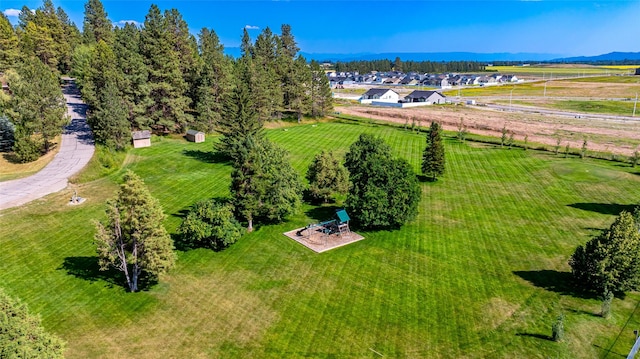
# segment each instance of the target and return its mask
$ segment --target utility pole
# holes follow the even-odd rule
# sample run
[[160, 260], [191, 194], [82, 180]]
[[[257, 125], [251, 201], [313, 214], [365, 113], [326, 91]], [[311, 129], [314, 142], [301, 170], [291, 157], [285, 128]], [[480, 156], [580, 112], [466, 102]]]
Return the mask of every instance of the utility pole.
[[509, 111], [512, 111], [512, 96], [514, 89], [515, 91], [515, 86], [514, 86], [510, 93], [510, 100], [509, 107]]
[[635, 114], [637, 105], [638, 97], [638, 93], [636, 93], [636, 96], [634, 104], [633, 112], [632, 117], [635, 117]]
[[546, 97], [546, 90], [548, 81], [546, 82], [545, 83], [544, 88], [544, 92], [543, 97]]

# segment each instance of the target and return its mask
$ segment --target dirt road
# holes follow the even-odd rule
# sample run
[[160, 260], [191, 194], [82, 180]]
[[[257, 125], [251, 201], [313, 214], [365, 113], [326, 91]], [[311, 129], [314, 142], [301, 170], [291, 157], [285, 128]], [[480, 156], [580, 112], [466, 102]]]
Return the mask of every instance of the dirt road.
[[506, 127], [508, 131], [513, 132], [516, 140], [522, 140], [527, 135], [529, 143], [534, 143], [555, 146], [559, 137], [563, 148], [567, 143], [574, 149], [580, 148], [585, 138], [588, 142], [588, 149], [592, 151], [605, 152], [628, 156], [632, 155], [640, 143], [640, 121], [616, 121], [594, 118], [570, 118], [548, 114], [521, 113], [488, 109], [480, 109], [475, 106], [456, 105], [436, 106], [429, 106], [403, 109], [353, 105], [347, 106], [336, 106], [335, 110], [344, 114], [411, 125], [415, 118], [416, 124], [426, 127], [433, 121], [439, 121], [445, 130], [457, 131], [461, 120], [470, 133], [496, 137], [500, 137], [502, 129]]

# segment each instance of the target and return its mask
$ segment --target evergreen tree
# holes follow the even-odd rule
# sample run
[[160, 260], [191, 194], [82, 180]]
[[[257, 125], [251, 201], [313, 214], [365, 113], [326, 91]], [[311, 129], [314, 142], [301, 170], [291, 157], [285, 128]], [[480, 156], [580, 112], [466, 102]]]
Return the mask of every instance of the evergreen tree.
[[58, 68], [62, 74], [68, 74], [72, 69], [73, 58], [72, 58], [75, 48], [82, 44], [82, 35], [77, 27], [70, 19], [64, 10], [59, 6], [56, 11], [56, 15], [63, 28], [64, 34], [64, 40], [67, 45], [65, 50], [62, 54]]
[[92, 129], [96, 142], [104, 145], [108, 148], [116, 150], [123, 150], [130, 141], [131, 130], [127, 115], [125, 102], [121, 99], [114, 72], [113, 72], [113, 76], [106, 81], [104, 88], [100, 89], [98, 93], [98, 102], [95, 108], [91, 113], [88, 119]]
[[254, 55], [249, 67], [250, 71], [249, 84], [256, 111], [260, 120], [265, 121], [270, 119], [280, 111], [282, 107], [283, 96], [281, 79], [278, 75], [277, 68], [277, 52], [278, 42], [277, 38], [267, 26], [257, 38], [254, 45], [253, 50]]
[[640, 288], [640, 254], [637, 250], [640, 244], [640, 234], [638, 230], [638, 222], [631, 214], [625, 211], [620, 214], [611, 226], [596, 237], [587, 242], [584, 246], [579, 245], [569, 261], [574, 278], [581, 287], [594, 290], [599, 293], [603, 293], [608, 290], [623, 292]]
[[146, 110], [147, 116], [153, 124], [153, 128], [162, 132], [177, 132], [182, 131], [186, 124], [191, 122], [192, 118], [188, 111], [191, 99], [186, 96], [187, 84], [184, 78], [183, 67], [180, 63], [184, 44], [181, 43], [182, 37], [170, 33], [170, 29], [174, 31], [183, 26], [176, 23], [177, 19], [174, 13], [168, 19], [163, 16], [156, 5], [151, 5], [142, 29], [140, 48], [149, 72], [148, 80], [150, 103]]
[[[42, 140], [42, 150], [45, 154], [50, 150], [51, 140], [62, 133], [63, 128], [67, 123], [65, 100], [61, 91], [57, 76], [40, 61], [30, 61], [20, 67], [17, 76], [11, 80], [11, 87], [13, 95], [11, 102], [11, 110], [6, 112], [16, 129], [16, 142], [13, 149], [24, 163], [34, 159], [33, 146], [37, 143], [32, 136], [37, 133]], [[22, 157], [19, 153], [29, 153], [27, 157]]]
[[[261, 141], [264, 136], [262, 129], [262, 123], [258, 118], [247, 88], [240, 79], [237, 85], [229, 98], [225, 106], [225, 112], [216, 129], [222, 136], [220, 140], [215, 146], [215, 150], [237, 161], [239, 156], [247, 144], [246, 138], [250, 137], [257, 141]], [[240, 61], [238, 65], [238, 73], [239, 79], [243, 77], [243, 61]]]
[[[281, 34], [277, 45], [277, 63], [278, 75], [282, 84], [283, 98], [283, 106], [288, 109], [292, 109], [293, 102], [301, 97], [300, 92], [304, 93], [304, 84], [309, 82], [297, 72], [303, 70], [299, 64], [294, 63], [295, 57], [299, 50], [293, 35], [291, 32], [291, 26], [285, 23], [281, 27]], [[302, 92], [299, 88], [303, 88]], [[298, 112], [300, 118], [300, 112]]]
[[417, 208], [420, 197], [420, 188], [413, 170], [406, 160], [392, 158], [390, 147], [381, 139], [368, 134], [361, 134], [358, 140], [352, 144], [345, 158], [345, 166], [349, 172], [351, 187], [345, 203], [346, 208], [360, 227], [367, 229], [392, 228], [399, 227], [417, 214]]
[[13, 147], [15, 140], [15, 127], [12, 122], [10, 122], [8, 118], [0, 114], [0, 152], [4, 152], [9, 151]]
[[246, 28], [243, 29], [243, 34], [241, 42], [241, 57], [245, 59], [252, 58], [253, 58], [254, 54], [253, 44]]
[[162, 225], [165, 216], [157, 199], [153, 198], [140, 178], [129, 170], [124, 177], [124, 182], [121, 186], [115, 199], [107, 201], [107, 219], [104, 223], [96, 222], [97, 232], [94, 239], [96, 245], [101, 271], [112, 267], [124, 273], [130, 291], [134, 292], [138, 291], [138, 279], [143, 272], [153, 279], [175, 266], [176, 255], [173, 251], [173, 241]]
[[444, 146], [442, 142], [440, 125], [436, 122], [431, 122], [430, 130], [427, 135], [427, 144], [423, 154], [422, 164], [421, 169], [423, 174], [431, 176], [432, 180], [436, 180], [438, 175], [439, 176], [444, 173], [445, 165], [445, 159]]
[[301, 122], [303, 114], [308, 113], [311, 107], [310, 100], [311, 85], [312, 77], [310, 69], [304, 57], [299, 55], [294, 62], [290, 77], [291, 85], [287, 88], [287, 93], [289, 104], [289, 109], [295, 112], [297, 115], [298, 124]]
[[232, 70], [232, 62], [223, 54], [224, 48], [219, 41], [217, 34], [212, 30], [203, 28], [199, 35], [199, 44], [201, 56], [203, 63], [198, 85], [196, 108], [197, 116], [195, 121], [192, 125], [193, 128], [210, 133], [214, 131], [216, 124], [221, 122], [224, 110], [224, 106], [227, 102], [230, 95], [234, 84]]
[[307, 171], [306, 177], [309, 182], [309, 193], [312, 199], [327, 202], [333, 194], [346, 194], [349, 188], [348, 173], [346, 169], [333, 152], [327, 152], [323, 151], [315, 156]]
[[60, 339], [46, 332], [42, 326], [40, 317], [29, 312], [27, 306], [22, 302], [7, 295], [5, 291], [0, 288], [0, 358], [39, 358], [64, 359], [64, 342]]
[[252, 136], [248, 136], [243, 139], [243, 143], [234, 163], [234, 168], [232, 172], [230, 191], [232, 195], [232, 201], [237, 212], [247, 223], [247, 230], [252, 232], [254, 220], [263, 220], [271, 222], [281, 222], [285, 217], [294, 212], [300, 203], [302, 189], [297, 173], [290, 163], [286, 151], [276, 146], [265, 139], [260, 140]]
[[19, 42], [18, 37], [13, 27], [6, 16], [0, 12], [0, 72], [5, 72], [7, 69], [15, 67], [19, 56]]
[[[23, 15], [21, 12], [21, 21], [19, 25], [20, 33], [20, 44], [21, 50], [26, 58], [35, 57], [55, 71], [59, 71], [64, 70], [65, 60], [71, 52], [71, 46], [67, 38], [65, 27], [61, 22], [51, 0], [44, 0], [42, 6], [29, 15]], [[26, 11], [31, 12], [27, 7], [23, 7], [22, 13]]]
[[141, 33], [140, 29], [131, 23], [127, 23], [123, 28], [115, 28], [114, 33], [115, 37], [114, 52], [118, 69], [120, 73], [121, 81], [120, 92], [126, 108], [127, 114], [131, 127], [139, 129], [148, 128], [153, 124], [146, 111], [152, 104], [150, 97], [150, 88], [147, 82], [149, 74], [142, 55], [140, 53], [140, 39]]
[[101, 1], [99, 0], [88, 0], [85, 4], [84, 20], [83, 25], [83, 32], [84, 42], [87, 44], [93, 44], [97, 43], [101, 40], [108, 44], [112, 44], [114, 39], [112, 22], [110, 21]]
[[323, 69], [322, 69], [317, 61], [312, 60], [310, 66], [312, 77], [310, 88], [310, 115], [314, 117], [321, 117], [330, 112], [333, 107], [333, 102], [331, 90], [328, 79]]

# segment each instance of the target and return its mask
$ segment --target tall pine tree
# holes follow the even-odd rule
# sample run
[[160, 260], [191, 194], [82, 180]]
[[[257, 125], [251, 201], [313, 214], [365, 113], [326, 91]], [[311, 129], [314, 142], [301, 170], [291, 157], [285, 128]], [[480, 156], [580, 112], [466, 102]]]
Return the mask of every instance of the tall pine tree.
[[421, 170], [424, 175], [430, 176], [435, 181], [437, 177], [443, 174], [445, 169], [445, 156], [444, 147], [442, 142], [441, 129], [440, 125], [436, 122], [432, 122], [427, 137], [427, 143], [423, 154]]
[[214, 30], [203, 28], [199, 35], [199, 44], [202, 61], [202, 69], [198, 83], [197, 97], [196, 106], [197, 116], [192, 126], [193, 128], [210, 133], [214, 131], [215, 127], [222, 119], [224, 108], [224, 104], [228, 102], [227, 98], [230, 96], [233, 88], [233, 74], [231, 61], [223, 54], [224, 48]]

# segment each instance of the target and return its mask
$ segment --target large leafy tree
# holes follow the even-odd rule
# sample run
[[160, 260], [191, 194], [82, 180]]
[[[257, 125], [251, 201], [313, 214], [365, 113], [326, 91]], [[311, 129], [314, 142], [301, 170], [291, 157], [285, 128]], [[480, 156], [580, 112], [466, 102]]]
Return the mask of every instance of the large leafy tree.
[[423, 174], [430, 176], [434, 181], [439, 176], [443, 174], [445, 169], [445, 155], [444, 146], [442, 142], [441, 129], [440, 125], [436, 122], [432, 122], [429, 131], [427, 135], [426, 144], [423, 154], [421, 170]]
[[229, 204], [218, 202], [214, 200], [207, 200], [196, 203], [190, 210], [182, 222], [178, 230], [181, 236], [184, 245], [191, 248], [200, 247], [206, 247], [215, 250], [221, 250], [236, 242], [242, 235], [243, 229], [239, 222], [235, 219], [233, 207]]
[[333, 152], [327, 152], [323, 151], [316, 155], [313, 160], [308, 169], [306, 177], [309, 182], [309, 195], [315, 200], [326, 202], [335, 194], [346, 194], [349, 187], [348, 172], [341, 162]]
[[30, 313], [26, 305], [19, 300], [13, 298], [6, 294], [4, 290], [0, 288], [0, 358], [45, 358], [60, 359], [64, 358], [64, 342], [60, 339], [46, 332], [42, 326], [39, 316]]
[[594, 290], [599, 293], [604, 293], [608, 291], [620, 291], [637, 290], [640, 286], [640, 245], [640, 234], [638, 230], [638, 221], [634, 216], [625, 211], [618, 216], [610, 227], [584, 245], [579, 245], [569, 261], [575, 281], [583, 288]]
[[112, 267], [124, 273], [130, 291], [134, 292], [138, 290], [138, 279], [143, 272], [153, 279], [174, 266], [176, 258], [173, 248], [173, 242], [162, 224], [165, 218], [162, 208], [157, 199], [153, 198], [140, 178], [129, 170], [124, 177], [124, 182], [121, 186], [115, 198], [107, 202], [107, 219], [104, 223], [96, 222], [97, 232], [94, 238], [97, 249], [101, 271]]
[[400, 226], [415, 216], [420, 198], [420, 188], [413, 170], [406, 160], [393, 158], [389, 146], [381, 139], [368, 134], [361, 134], [358, 140], [352, 144], [345, 158], [345, 166], [348, 170], [351, 184], [345, 206], [359, 226], [366, 229], [395, 228]]
[[[64, 126], [68, 123], [68, 119], [65, 115], [66, 109], [65, 100], [60, 88], [58, 78], [46, 65], [39, 61], [28, 61], [19, 68], [17, 75], [9, 79], [13, 95], [11, 102], [11, 109], [6, 112], [11, 121], [16, 127], [14, 150], [21, 161], [27, 162], [35, 159], [33, 150], [37, 148], [45, 153], [51, 149], [51, 142], [57, 135], [61, 134]], [[35, 134], [39, 135], [40, 141], [34, 138]], [[35, 154], [36, 159], [39, 154]]]

